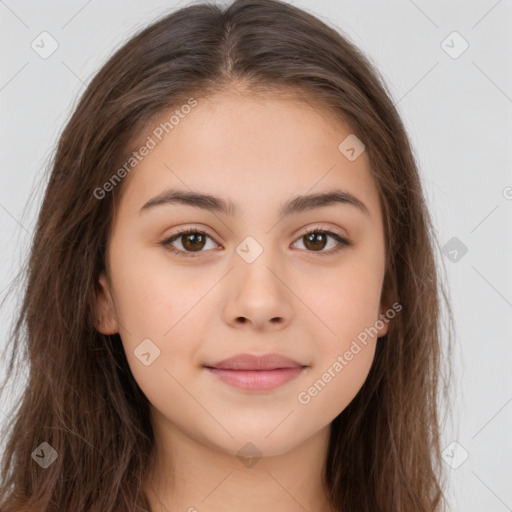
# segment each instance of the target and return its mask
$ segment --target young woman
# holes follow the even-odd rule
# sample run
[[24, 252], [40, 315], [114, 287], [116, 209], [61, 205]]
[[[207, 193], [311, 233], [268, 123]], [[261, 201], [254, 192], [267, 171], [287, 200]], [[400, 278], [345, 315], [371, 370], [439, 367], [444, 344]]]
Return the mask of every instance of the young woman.
[[0, 488], [0, 510], [7, 511], [239, 511], [431, 512], [444, 509], [438, 402], [441, 381], [440, 286], [434, 251], [435, 239], [416, 164], [404, 127], [380, 78], [363, 55], [339, 33], [297, 7], [275, 0], [236, 0], [224, 8], [206, 3], [179, 9], [140, 32], [113, 55], [90, 83], [60, 138], [34, 236], [23, 303], [12, 336], [11, 368], [28, 362], [28, 383], [7, 427]]

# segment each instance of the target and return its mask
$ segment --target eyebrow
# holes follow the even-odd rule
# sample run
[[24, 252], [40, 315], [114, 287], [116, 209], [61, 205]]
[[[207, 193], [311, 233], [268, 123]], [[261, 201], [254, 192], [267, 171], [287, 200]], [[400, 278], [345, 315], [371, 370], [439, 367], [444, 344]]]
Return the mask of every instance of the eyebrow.
[[[141, 214], [154, 208], [159, 206], [171, 204], [180, 204], [194, 207], [231, 216], [238, 216], [241, 212], [238, 206], [230, 200], [224, 199], [217, 196], [204, 193], [174, 189], [169, 189], [149, 200], [142, 206], [139, 212]], [[343, 204], [350, 205], [356, 208], [365, 215], [370, 216], [369, 210], [362, 201], [350, 193], [342, 190], [337, 189], [328, 192], [296, 196], [282, 205], [279, 211], [279, 216], [284, 217], [310, 210], [329, 206], [333, 204]]]

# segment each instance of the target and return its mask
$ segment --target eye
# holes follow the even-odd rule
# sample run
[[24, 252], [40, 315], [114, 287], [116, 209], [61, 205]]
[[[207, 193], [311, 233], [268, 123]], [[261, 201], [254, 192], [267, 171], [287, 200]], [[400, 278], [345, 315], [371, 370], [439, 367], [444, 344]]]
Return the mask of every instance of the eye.
[[[299, 239], [299, 241], [305, 241], [304, 246], [313, 250], [307, 252], [317, 252], [321, 255], [330, 255], [335, 253], [342, 249], [343, 247], [352, 245], [350, 242], [334, 232], [320, 228], [315, 228], [317, 229], [310, 230], [303, 234]], [[328, 239], [331, 238], [338, 242], [334, 244], [334, 249], [327, 251], [322, 250], [328, 245]]]
[[[177, 233], [159, 243], [170, 251], [181, 257], [197, 257], [205, 248], [207, 239], [213, 240], [213, 238], [204, 231], [193, 228], [188, 228], [177, 231]], [[353, 245], [349, 241], [343, 238], [338, 234], [325, 229], [317, 228], [306, 232], [298, 239], [300, 241], [305, 240], [305, 244], [306, 249], [312, 249], [307, 252], [316, 252], [322, 255], [329, 255], [337, 252], [346, 246]], [[329, 237], [335, 241], [334, 248], [328, 251], [323, 250], [328, 244]], [[176, 248], [173, 244], [177, 241], [180, 243], [182, 248]]]
[[[181, 229], [175, 234], [161, 242], [161, 245], [179, 256], [190, 257], [196, 257], [201, 251], [205, 246], [206, 238], [212, 239], [206, 232], [193, 228]], [[182, 245], [183, 249], [178, 249], [173, 245], [176, 240]]]

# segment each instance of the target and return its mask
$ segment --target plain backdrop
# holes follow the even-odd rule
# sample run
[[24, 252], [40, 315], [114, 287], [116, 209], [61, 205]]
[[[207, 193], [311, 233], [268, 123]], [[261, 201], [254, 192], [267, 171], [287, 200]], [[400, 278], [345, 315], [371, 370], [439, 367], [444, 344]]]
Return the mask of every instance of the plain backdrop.
[[[456, 327], [454, 405], [443, 431], [444, 460], [449, 471], [451, 510], [469, 512], [512, 512], [511, 434], [512, 430], [512, 107], [512, 4], [511, 0], [433, 1], [419, 0], [367, 1], [345, 0], [293, 0], [293, 4], [309, 11], [339, 30], [363, 51], [383, 76], [406, 125], [420, 165], [425, 192], [443, 251], [438, 255], [446, 269]], [[137, 30], [177, 7], [195, 3], [157, 0], [104, 1], [92, 0], [55, 1], [0, 0], [0, 39], [2, 63], [0, 70], [0, 133], [1, 155], [0, 182], [0, 299], [15, 276], [27, 253], [45, 183], [41, 175], [78, 97], [109, 55]], [[53, 54], [44, 59], [30, 46], [46, 31], [59, 45]], [[16, 304], [15, 296], [0, 311], [0, 344], [7, 343], [7, 327], [12, 320]], [[0, 421], [4, 421], [12, 403], [0, 403]], [[4, 361], [0, 361], [0, 372], [5, 370]]]

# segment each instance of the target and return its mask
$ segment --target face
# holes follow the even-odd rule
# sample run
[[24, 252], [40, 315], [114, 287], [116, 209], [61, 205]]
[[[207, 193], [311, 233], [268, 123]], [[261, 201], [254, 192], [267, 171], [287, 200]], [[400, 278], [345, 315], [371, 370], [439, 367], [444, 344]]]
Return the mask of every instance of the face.
[[[385, 242], [380, 204], [365, 152], [350, 161], [338, 147], [351, 132], [349, 127], [336, 123], [311, 105], [282, 98], [264, 99], [225, 93], [198, 102], [161, 141], [149, 131], [156, 144], [125, 179], [123, 193], [115, 213], [107, 254], [110, 282], [101, 274], [102, 293], [98, 297], [98, 330], [106, 334], [119, 332], [133, 376], [150, 402], [155, 429], [172, 428], [205, 445], [236, 455], [249, 441], [264, 455], [279, 455], [303, 443], [323, 429], [349, 404], [367, 378], [379, 337], [387, 333], [387, 322], [378, 322], [386, 308], [380, 301], [385, 269]], [[299, 362], [299, 368], [284, 370], [210, 370], [220, 361], [241, 354], [261, 355], [278, 354]], [[292, 201], [300, 196], [330, 194], [326, 199]], [[192, 201], [191, 192], [217, 198]], [[182, 199], [171, 198], [171, 191], [183, 193]]]

